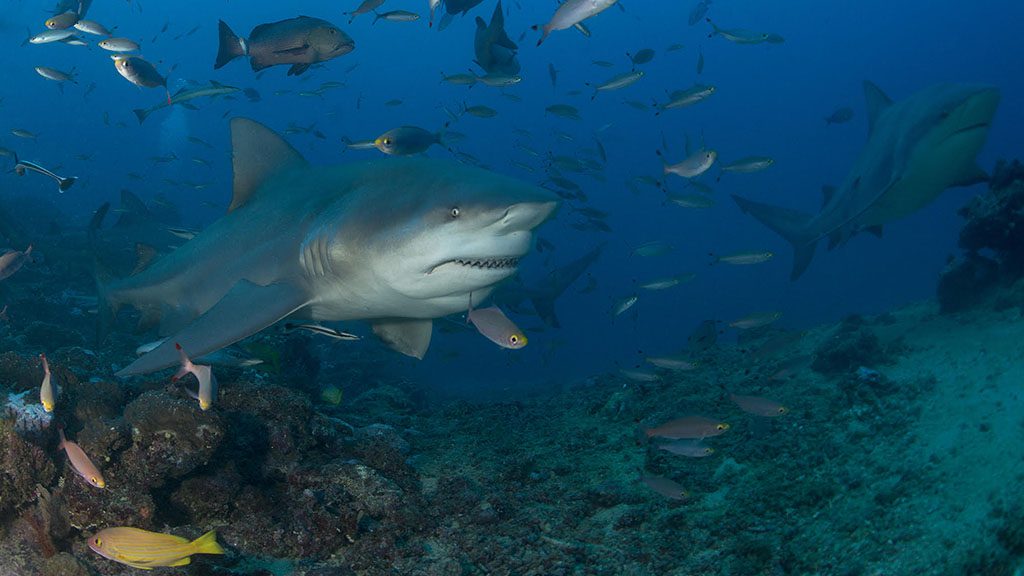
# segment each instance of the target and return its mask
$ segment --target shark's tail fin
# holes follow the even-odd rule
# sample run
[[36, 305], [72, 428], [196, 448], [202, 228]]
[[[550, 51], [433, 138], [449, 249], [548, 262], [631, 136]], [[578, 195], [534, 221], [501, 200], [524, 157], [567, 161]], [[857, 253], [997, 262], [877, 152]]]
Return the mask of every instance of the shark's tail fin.
[[560, 328], [560, 324], [555, 312], [555, 303], [570, 285], [576, 281], [600, 255], [605, 247], [605, 243], [601, 243], [586, 254], [574, 261], [549, 273], [541, 288], [530, 291], [530, 300], [539, 316], [546, 324], [554, 328]]
[[744, 213], [750, 214], [791, 243], [794, 249], [794, 261], [790, 279], [795, 280], [806, 270], [813, 257], [817, 239], [807, 233], [807, 224], [811, 220], [811, 216], [795, 210], [770, 205], [752, 201], [733, 194], [734, 199]]
[[561, 294], [535, 294], [530, 297], [531, 302], [538, 315], [544, 323], [554, 328], [560, 328], [561, 326], [555, 311], [555, 302]]
[[113, 325], [116, 311], [111, 302], [108, 286], [112, 276], [99, 259], [99, 245], [98, 232], [110, 207], [110, 203], [104, 203], [95, 212], [88, 225], [88, 240], [93, 256], [93, 276], [97, 290], [98, 316], [96, 339], [97, 345], [102, 344]]

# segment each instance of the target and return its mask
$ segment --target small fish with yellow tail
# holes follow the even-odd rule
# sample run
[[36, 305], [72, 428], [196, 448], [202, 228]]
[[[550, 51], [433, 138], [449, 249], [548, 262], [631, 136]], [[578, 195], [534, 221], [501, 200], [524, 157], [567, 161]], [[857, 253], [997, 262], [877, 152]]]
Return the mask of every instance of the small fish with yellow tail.
[[58, 448], [65, 451], [73, 468], [77, 474], [87, 481], [91, 485], [98, 488], [106, 488], [105, 480], [99, 470], [92, 462], [78, 444], [67, 439], [62, 428], [59, 429], [60, 441]]
[[52, 383], [51, 371], [45, 354], [40, 354], [44, 375], [40, 389], [40, 401], [43, 407], [46, 412], [53, 412], [55, 407], [56, 395]]
[[225, 554], [223, 548], [217, 543], [215, 531], [210, 531], [193, 541], [178, 536], [153, 532], [130, 527], [118, 527], [101, 530], [87, 542], [91, 550], [106, 558], [135, 568], [148, 569], [159, 567], [176, 567], [190, 564], [192, 554]]

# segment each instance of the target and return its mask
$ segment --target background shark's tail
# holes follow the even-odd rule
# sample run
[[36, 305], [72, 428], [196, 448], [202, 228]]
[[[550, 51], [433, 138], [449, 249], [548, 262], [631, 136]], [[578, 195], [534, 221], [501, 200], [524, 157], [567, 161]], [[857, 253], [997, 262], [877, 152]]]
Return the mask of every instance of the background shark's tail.
[[798, 211], [752, 201], [739, 196], [733, 195], [734, 199], [744, 213], [751, 214], [762, 223], [780, 235], [794, 246], [794, 261], [790, 279], [795, 280], [806, 270], [813, 257], [817, 239], [807, 232], [808, 224], [812, 216]]
[[110, 208], [110, 203], [105, 203], [97, 209], [88, 225], [88, 240], [93, 256], [93, 276], [97, 288], [98, 318], [96, 337], [97, 345], [102, 344], [113, 325], [115, 313], [112, 308], [107, 287], [112, 276], [99, 259], [99, 252], [100, 248], [98, 234], [104, 220]]

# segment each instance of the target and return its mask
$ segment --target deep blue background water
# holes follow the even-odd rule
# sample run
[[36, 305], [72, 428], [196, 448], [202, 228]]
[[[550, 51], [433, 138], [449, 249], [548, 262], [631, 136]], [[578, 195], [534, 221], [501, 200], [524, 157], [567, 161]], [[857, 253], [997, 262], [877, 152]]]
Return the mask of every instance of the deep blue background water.
[[[524, 99], [517, 103], [482, 85], [471, 89], [439, 83], [441, 73], [463, 72], [472, 67], [473, 16], [489, 17], [495, 3], [488, 0], [442, 32], [426, 27], [426, 1], [389, 0], [383, 9], [415, 10], [425, 17], [415, 23], [377, 22], [365, 14], [350, 24], [342, 13], [360, 2], [150, 1], [96, 0], [88, 16], [143, 44], [142, 54], [164, 71], [177, 64], [170, 80], [209, 80], [258, 89], [263, 101], [197, 101], [200, 111], [160, 111], [140, 127], [130, 110], [160, 102], [162, 91], [137, 89], [119, 77], [105, 51], [57, 44], [19, 46], [29, 28], [41, 32], [51, 2], [14, 0], [0, 14], [1, 144], [82, 179], [70, 193], [54, 199], [69, 218], [82, 223], [97, 205], [127, 187], [148, 200], [163, 192], [179, 205], [188, 224], [208, 224], [220, 211], [198, 205], [204, 199], [226, 205], [231, 185], [226, 114], [252, 117], [277, 129], [314, 123], [327, 140], [301, 134], [287, 137], [315, 164], [377, 156], [378, 152], [345, 151], [340, 138], [368, 139], [403, 123], [438, 129], [449, 119], [440, 106], [455, 110], [464, 102], [489, 105], [501, 112], [495, 120], [466, 117], [450, 127], [470, 136], [455, 145], [498, 170], [540, 182], [541, 162], [513, 149], [513, 127], [529, 126], [533, 149], [569, 155], [591, 145], [596, 129], [612, 123], [599, 137], [608, 151], [607, 184], [579, 176], [593, 206], [612, 213], [613, 235], [576, 232], [567, 209], [540, 234], [556, 243], [555, 263], [569, 261], [606, 238], [609, 246], [593, 270], [600, 290], [580, 297], [573, 287], [558, 306], [564, 329], [533, 334], [528, 348], [510, 354], [475, 336], [436, 334], [431, 355], [423, 363], [403, 362], [411, 375], [449, 387], [512, 388], [527, 381], [559, 383], [638, 362], [639, 353], [666, 354], [679, 350], [695, 323], [706, 318], [729, 320], [757, 310], [782, 310], [782, 326], [800, 328], [853, 313], [876, 313], [931, 296], [947, 255], [954, 252], [960, 221], [954, 211], [981, 188], [951, 190], [926, 209], [887, 228], [883, 241], [865, 235], [828, 254], [821, 246], [807, 274], [791, 283], [789, 245], [735, 207], [728, 195], [735, 192], [757, 200], [813, 210], [819, 206], [821, 184], [841, 182], [864, 141], [866, 129], [861, 82], [870, 78], [896, 100], [937, 82], [976, 82], [1000, 86], [1003, 100], [980, 164], [988, 170], [998, 158], [1019, 156], [1018, 126], [1024, 125], [1022, 71], [1024, 5], [1017, 2], [828, 2], [797, 0], [781, 3], [718, 0], [708, 14], [724, 27], [742, 27], [784, 35], [785, 45], [740, 46], [707, 35], [710, 27], [685, 23], [693, 2], [631, 0], [590, 20], [591, 39], [571, 30], [556, 32], [539, 48], [530, 25], [547, 21], [555, 2], [506, 2], [508, 32], [520, 42], [523, 83], [508, 90]], [[285, 67], [270, 69], [259, 81], [242, 58], [215, 72], [216, 19], [224, 19], [242, 36], [256, 25], [301, 14], [323, 18], [338, 24], [356, 40], [357, 51], [297, 78], [285, 77]], [[682, 158], [684, 134], [702, 134], [724, 161], [752, 154], [774, 156], [776, 165], [761, 174], [727, 175], [715, 188], [716, 207], [693, 211], [666, 204], [654, 187], [634, 195], [625, 183], [636, 176], [659, 176], [662, 132], [669, 141], [669, 158]], [[666, 91], [688, 87], [697, 80], [716, 85], [719, 92], [703, 104], [658, 115], [624, 105], [623, 100], [664, 100]], [[642, 294], [635, 316], [610, 317], [612, 301], [636, 291], [635, 282], [687, 271], [698, 272], [696, 281], [668, 291]], [[592, 101], [586, 83], [600, 82], [631, 67], [625, 53], [645, 47], [658, 50], [642, 81], [622, 91], [602, 94]], [[708, 252], [772, 249], [777, 257], [767, 264], [747, 267], [708, 266]], [[2, 175], [3, 193], [56, 196], [49, 181]], [[32, 70], [38, 65], [77, 70], [79, 83], [63, 93]], [[628, 256], [632, 247], [650, 240], [667, 240], [676, 248], [671, 255], [649, 259]], [[564, 102], [581, 108], [581, 123], [544, 115], [545, 106]], [[857, 113], [849, 124], [827, 127], [822, 119], [838, 106], [852, 106]], [[348, 85], [321, 98], [296, 96], [327, 81], [343, 81]], [[10, 128], [26, 128], [40, 135], [35, 143], [9, 136]], [[170, 186], [162, 179], [211, 184], [202, 191]], [[541, 256], [525, 263], [526, 277], [542, 276]], [[149, 157], [176, 152], [179, 162], [154, 166]], [[524, 173], [509, 163], [514, 158], [538, 167], [538, 174]], [[548, 82], [548, 62], [560, 70], [557, 90]], [[188, 134], [215, 145], [215, 152], [186, 142]], [[552, 127], [576, 136], [575, 145], [552, 135]], [[702, 77], [694, 72], [699, 50], [707, 61]], [[196, 155], [214, 162], [212, 170], [187, 160]], [[199, 25], [197, 33], [176, 42], [171, 38]], [[616, 62], [617, 69], [596, 68], [596, 59]], [[538, 362], [550, 347], [556, 351], [546, 365]], [[671, 43], [683, 43], [684, 50], [665, 53]], [[81, 96], [91, 82], [97, 86], [87, 100]], [[403, 99], [401, 107], [386, 107], [385, 100]], [[518, 317], [523, 327], [538, 324], [534, 319]], [[145, 182], [129, 179], [129, 171], [146, 176]], [[72, 156], [95, 152], [88, 162]], [[168, 32], [151, 41], [168, 21]], [[437, 147], [429, 155], [450, 156]]]

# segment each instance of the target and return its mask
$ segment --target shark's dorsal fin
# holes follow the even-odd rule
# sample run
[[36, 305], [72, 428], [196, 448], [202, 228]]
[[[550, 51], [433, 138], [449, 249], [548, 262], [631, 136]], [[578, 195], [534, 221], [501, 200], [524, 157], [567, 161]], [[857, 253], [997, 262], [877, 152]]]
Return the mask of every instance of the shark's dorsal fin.
[[136, 243], [135, 247], [136, 255], [136, 263], [130, 275], [135, 275], [144, 270], [155, 260], [158, 253], [155, 248], [149, 245], [141, 243]]
[[829, 204], [836, 192], [836, 187], [832, 185], [822, 185], [822, 208]]
[[867, 112], [869, 127], [869, 136], [873, 131], [877, 119], [885, 109], [892, 105], [892, 100], [876, 85], [869, 81], [864, 81], [864, 89], [867, 108]]
[[300, 153], [269, 128], [252, 120], [244, 118], [234, 118], [231, 123], [234, 180], [232, 201], [228, 209], [230, 212], [245, 204], [257, 189], [270, 178], [285, 171], [305, 167], [307, 163]]

